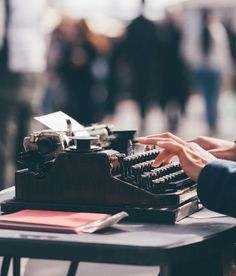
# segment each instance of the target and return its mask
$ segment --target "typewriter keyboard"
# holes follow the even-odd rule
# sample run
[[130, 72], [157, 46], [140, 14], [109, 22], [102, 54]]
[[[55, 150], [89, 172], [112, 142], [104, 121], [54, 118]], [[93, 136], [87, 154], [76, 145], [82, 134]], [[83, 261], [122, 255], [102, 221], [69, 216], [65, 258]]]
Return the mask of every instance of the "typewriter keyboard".
[[140, 154], [131, 155], [123, 158], [121, 162], [121, 179], [148, 191], [155, 194], [175, 192], [181, 189], [192, 186], [194, 183], [184, 172], [181, 168], [179, 162], [174, 162], [155, 168], [151, 165], [159, 153], [159, 150], [151, 150]]

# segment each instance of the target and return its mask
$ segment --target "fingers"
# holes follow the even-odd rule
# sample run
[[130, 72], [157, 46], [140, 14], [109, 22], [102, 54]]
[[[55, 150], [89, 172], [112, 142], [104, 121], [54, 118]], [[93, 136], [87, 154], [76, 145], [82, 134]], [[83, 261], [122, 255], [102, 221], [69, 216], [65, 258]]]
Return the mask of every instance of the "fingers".
[[149, 144], [158, 146], [165, 149], [170, 153], [168, 154], [175, 154], [180, 150], [182, 149], [183, 145], [187, 144], [183, 140], [174, 138], [166, 138], [154, 136], [152, 137], [148, 136], [146, 137], [141, 137], [137, 139], [139, 143], [144, 144]]
[[164, 165], [165, 164], [169, 164], [171, 162], [175, 155], [170, 154], [165, 160], [163, 160]]
[[206, 150], [208, 150], [212, 149], [216, 147], [218, 147], [219, 142], [217, 142], [217, 140], [219, 141], [219, 139], [214, 138], [205, 136], [199, 136], [195, 137], [187, 141], [188, 142], [193, 142], [197, 144]]
[[162, 163], [167, 164], [173, 159], [173, 157], [177, 155], [179, 158], [179, 156], [183, 150], [183, 148], [184, 146], [174, 141], [166, 141], [164, 142], [157, 142], [157, 145], [165, 149], [156, 157], [156, 158], [153, 164], [153, 166], [160, 166]]
[[202, 169], [207, 163], [215, 159], [215, 157], [207, 151], [205, 150], [196, 143], [197, 139], [193, 139], [187, 143], [176, 136], [169, 133], [164, 133], [162, 134], [153, 135], [145, 137], [141, 137], [137, 140], [141, 143], [146, 144], [150, 144], [155, 145], [163, 149], [156, 158], [154, 162], [153, 161], [153, 166], [160, 166], [161, 164], [170, 162], [174, 156], [178, 156], [181, 167], [185, 172], [189, 176], [194, 180], [197, 180]]
[[159, 141], [162, 141], [163, 139], [158, 138], [160, 139], [150, 137], [146, 136], [148, 137], [141, 137], [137, 138], [137, 141], [142, 144], [146, 144], [157, 145], [158, 140]]
[[154, 167], [158, 167], [162, 164], [166, 164], [170, 163], [174, 156], [175, 155], [170, 154], [167, 150], [164, 150], [160, 152], [154, 161], [152, 165]]
[[165, 141], [157, 141], [156, 144], [157, 145], [162, 148], [163, 148], [171, 154], [173, 155], [177, 155], [183, 150], [183, 146], [185, 146], [181, 143], [179, 143], [175, 141], [166, 139]]
[[169, 163], [173, 158], [176, 155], [183, 149], [184, 144], [187, 144], [183, 140], [172, 134], [168, 132], [167, 133], [152, 135], [144, 137], [140, 137], [137, 139], [140, 143], [145, 144], [149, 144], [158, 146], [164, 149], [162, 152], [160, 152], [153, 163], [153, 166], [157, 167], [164, 163], [165, 164]]
[[155, 145], [156, 143], [156, 141], [169, 140], [173, 140], [181, 144], [186, 143], [183, 140], [173, 134], [169, 132], [165, 132], [165, 133], [151, 135], [144, 137], [140, 137], [136, 139], [141, 143], [149, 142], [150, 143]]
[[178, 145], [182, 145], [186, 144], [186, 142], [180, 139], [175, 139], [167, 137], [168, 138], [158, 137], [152, 137], [146, 136], [148, 137], [139, 137], [137, 140], [139, 143], [144, 144], [150, 145], [154, 145], [162, 147], [165, 143], [172, 143]]

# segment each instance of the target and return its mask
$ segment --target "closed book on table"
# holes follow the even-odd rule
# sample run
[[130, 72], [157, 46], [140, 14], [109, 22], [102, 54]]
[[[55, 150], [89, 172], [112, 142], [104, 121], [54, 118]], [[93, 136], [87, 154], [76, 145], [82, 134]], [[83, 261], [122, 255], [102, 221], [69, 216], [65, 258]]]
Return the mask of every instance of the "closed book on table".
[[75, 212], [54, 211], [42, 210], [31, 210], [27, 209], [13, 213], [0, 216], [0, 228], [15, 229], [20, 230], [41, 231], [50, 232], [73, 233], [78, 233], [87, 232], [91, 233], [100, 229], [111, 226], [118, 221], [129, 214], [122, 212], [114, 215], [101, 213]]

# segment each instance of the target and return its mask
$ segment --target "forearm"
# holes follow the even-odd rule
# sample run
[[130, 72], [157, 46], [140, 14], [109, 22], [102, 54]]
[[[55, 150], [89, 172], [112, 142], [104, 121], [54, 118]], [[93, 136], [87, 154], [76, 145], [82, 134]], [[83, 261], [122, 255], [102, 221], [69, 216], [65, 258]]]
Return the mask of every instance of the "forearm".
[[221, 159], [227, 160], [236, 161], [236, 143], [235, 143], [232, 141], [225, 140], [221, 139], [204, 136], [198, 136], [190, 140], [187, 141], [196, 143], [206, 150], [208, 151], [216, 157], [216, 158]]
[[226, 214], [232, 216], [236, 217], [236, 163], [234, 162], [222, 160], [218, 159], [212, 162], [211, 162], [204, 167], [200, 174], [198, 181], [198, 195], [200, 199], [204, 206], [214, 211]]
[[236, 143], [234, 142], [232, 146], [230, 159], [227, 160], [236, 161]]
[[236, 161], [236, 143], [233, 142], [229, 142], [229, 145], [221, 148], [216, 148], [208, 151], [212, 154], [219, 159], [230, 160], [232, 161]]

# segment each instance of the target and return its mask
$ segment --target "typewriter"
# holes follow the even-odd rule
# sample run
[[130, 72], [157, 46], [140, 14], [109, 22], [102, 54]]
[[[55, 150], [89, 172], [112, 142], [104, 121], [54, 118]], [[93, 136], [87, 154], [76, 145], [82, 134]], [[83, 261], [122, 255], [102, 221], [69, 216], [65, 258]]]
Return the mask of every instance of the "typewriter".
[[33, 133], [24, 139], [25, 152], [20, 154], [19, 161], [22, 168], [15, 172], [15, 197], [3, 203], [0, 210], [7, 213], [23, 209], [40, 209], [74, 211], [85, 211], [115, 213], [119, 211], [126, 211], [129, 215], [128, 219], [132, 221], [141, 221], [174, 223], [200, 209], [196, 189], [197, 184], [187, 177], [177, 161], [157, 168], [152, 167], [152, 162], [159, 153], [158, 149], [143, 146], [137, 150], [138, 146], [135, 141], [135, 130], [114, 130], [102, 124], [88, 128], [89, 136], [83, 137], [74, 134], [70, 131], [60, 132], [45, 130]]

